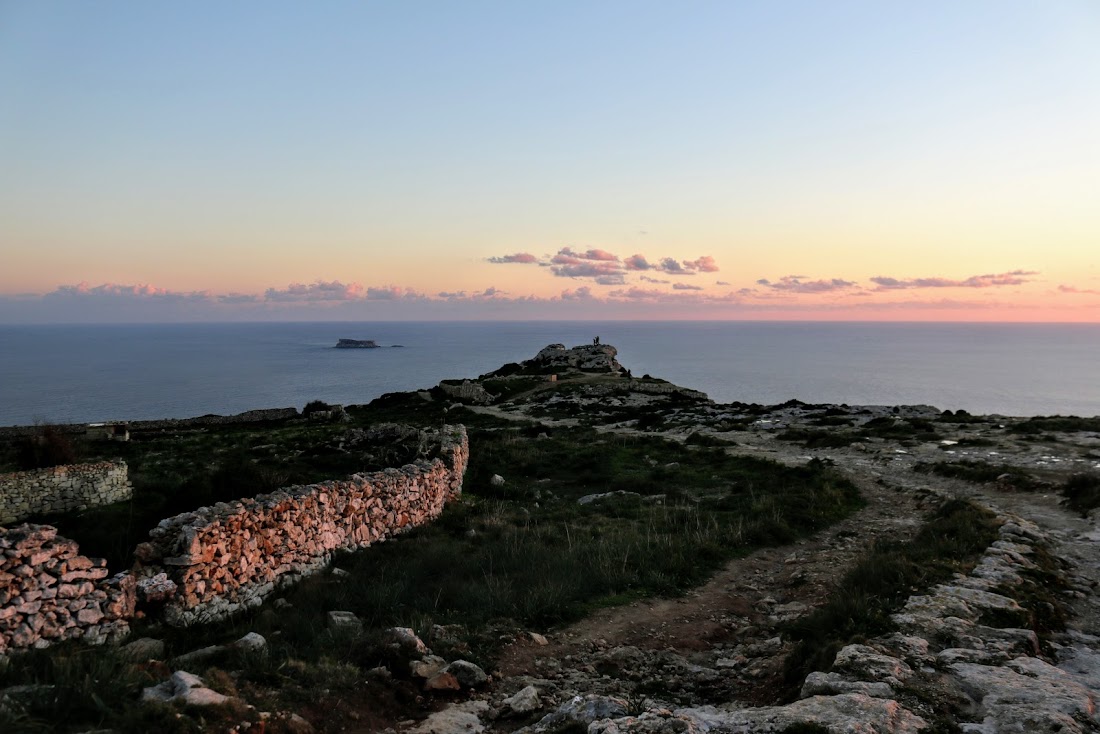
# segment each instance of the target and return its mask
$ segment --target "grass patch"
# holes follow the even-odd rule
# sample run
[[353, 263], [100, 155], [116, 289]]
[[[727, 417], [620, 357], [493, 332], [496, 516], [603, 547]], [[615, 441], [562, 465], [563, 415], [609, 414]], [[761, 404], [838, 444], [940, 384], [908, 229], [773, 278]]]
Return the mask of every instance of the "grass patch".
[[[256, 631], [268, 638], [270, 651], [264, 656], [216, 661], [222, 670], [236, 670], [232, 679], [207, 669], [192, 671], [240, 692], [263, 709], [318, 707], [318, 696], [374, 696], [365, 672], [390, 660], [376, 630], [397, 624], [419, 630], [439, 654], [464, 657], [491, 668], [494, 650], [517, 629], [541, 629], [576, 620], [596, 608], [654, 595], [675, 596], [704, 581], [729, 559], [765, 545], [787, 543], [841, 519], [862, 505], [855, 486], [820, 461], [796, 468], [758, 459], [728, 456], [723, 447], [688, 445], [654, 436], [601, 434], [591, 429], [520, 425], [489, 419], [479, 425], [476, 414], [463, 410], [461, 420], [470, 415], [471, 456], [462, 500], [452, 503], [435, 522], [376, 546], [336, 559], [349, 578], [319, 573], [286, 592], [290, 609], [262, 607], [215, 625], [182, 629], [134, 629], [166, 640], [169, 657]], [[314, 472], [330, 472], [334, 461], [312, 448], [330, 445], [345, 432], [380, 418], [432, 425], [447, 416], [439, 402], [406, 393], [348, 409], [352, 425], [291, 424], [259, 431], [248, 428], [173, 433], [122, 446], [142, 480], [159, 487], [159, 494], [138, 493], [128, 507], [103, 508], [118, 515], [84, 515], [64, 532], [91, 534], [97, 525], [106, 535], [89, 544], [125, 543], [143, 538], [149, 526], [178, 507], [188, 510], [213, 497], [216, 476], [224, 476], [235, 497], [247, 494], [239, 477], [255, 469], [276, 470], [285, 455]], [[177, 719], [173, 708], [137, 706], [140, 689], [166, 673], [122, 661], [109, 650], [60, 647], [15, 658], [0, 683], [42, 683], [59, 691], [46, 707], [1, 714], [21, 721], [0, 720], [1, 731], [109, 728], [119, 731], [190, 731], [205, 725], [192, 713]], [[352, 636], [333, 634], [324, 621], [330, 610], [349, 610], [360, 616], [369, 632]], [[622, 490], [640, 495], [581, 505], [576, 501], [584, 495]], [[405, 711], [422, 692], [409, 685], [408, 701], [386, 704]], [[403, 696], [399, 679], [377, 696]], [[458, 625], [459, 632], [441, 636], [436, 625]], [[507, 479], [501, 488], [490, 484], [495, 473]], [[328, 698], [318, 717], [330, 718]], [[204, 484], [187, 484], [197, 474]]]
[[[541, 629], [576, 620], [596, 608], [646, 596], [677, 595], [702, 582], [729, 559], [763, 545], [785, 543], [842, 518], [861, 504], [855, 487], [820, 462], [796, 469], [763, 460], [727, 456], [722, 449], [692, 448], [656, 437], [603, 435], [588, 429], [558, 429], [547, 439], [532, 439], [521, 429], [474, 433], [463, 499], [450, 505], [436, 522], [374, 547], [341, 557], [337, 564], [352, 575], [343, 583], [326, 574], [305, 580], [286, 595], [294, 607], [275, 614], [260, 610], [215, 628], [180, 631], [180, 651], [255, 629], [273, 642], [271, 669], [292, 658], [315, 665], [324, 660], [368, 670], [383, 660], [378, 647], [364, 640], [337, 639], [324, 630], [324, 615], [335, 608], [359, 614], [368, 628], [407, 625], [429, 634], [434, 624], [463, 626], [468, 659], [489, 664], [502, 630]], [[578, 505], [579, 496], [619, 489], [662, 498], [661, 504], [632, 498]], [[488, 478], [499, 472], [507, 478], [504, 487], [491, 487]]]
[[931, 421], [918, 418], [901, 419], [887, 416], [881, 416], [868, 421], [858, 428], [865, 435], [887, 439], [898, 440], [935, 441], [941, 438], [936, 429], [936, 425]]
[[143, 687], [157, 682], [153, 675], [123, 658], [112, 647], [90, 648], [69, 644], [46, 651], [33, 650], [13, 657], [0, 676], [0, 688], [13, 685], [35, 687], [0, 709], [0, 730], [7, 732], [47, 732], [107, 728], [120, 732], [165, 732], [173, 734], [200, 730], [191, 721], [176, 718], [176, 709], [166, 705], [139, 705], [135, 703]]
[[1100, 416], [1089, 418], [1085, 418], [1074, 416], [1059, 416], [1039, 416], [1030, 418], [1011, 427], [1010, 431], [1015, 433], [1036, 434], [1049, 431], [1072, 432], [1089, 431], [1100, 432]]
[[1100, 506], [1100, 473], [1080, 473], [1072, 476], [1066, 481], [1061, 490], [1064, 504], [1071, 509], [1085, 516], [1092, 510]]
[[710, 434], [697, 431], [692, 433], [685, 439], [684, 444], [691, 446], [720, 447], [727, 447], [735, 445], [734, 441], [721, 438]]
[[807, 448], [840, 448], [848, 446], [859, 440], [856, 435], [841, 431], [827, 431], [803, 428], [790, 428], [776, 435], [777, 440], [800, 443]]
[[1045, 486], [1031, 474], [1017, 467], [974, 460], [962, 460], [953, 462], [919, 462], [914, 467], [914, 471], [978, 483], [989, 483], [1007, 475], [1007, 482], [1019, 489], [1032, 490]]
[[[1021, 619], [1012, 620], [1011, 626], [1030, 629], [1036, 633], [1045, 652], [1054, 653], [1048, 647], [1050, 635], [1066, 630], [1067, 612], [1062, 600], [1064, 592], [1070, 588], [1063, 574], [1063, 568], [1059, 560], [1043, 547], [1037, 547], [1030, 558], [1038, 567], [1019, 571], [1025, 580], [1025, 585], [1016, 588], [1000, 587], [993, 590], [1016, 600], [1025, 609]], [[983, 623], [990, 624], [983, 619]]]
[[787, 631], [798, 643], [786, 661], [784, 675], [790, 694], [796, 694], [804, 678], [812, 671], [829, 671], [836, 654], [843, 646], [888, 633], [895, 629], [889, 616], [901, 608], [909, 596], [950, 578], [954, 573], [967, 571], [997, 537], [997, 523], [992, 513], [965, 501], [951, 500], [944, 504], [929, 518], [913, 540], [907, 543], [879, 541], [859, 563], [844, 576], [824, 606], [790, 625]]

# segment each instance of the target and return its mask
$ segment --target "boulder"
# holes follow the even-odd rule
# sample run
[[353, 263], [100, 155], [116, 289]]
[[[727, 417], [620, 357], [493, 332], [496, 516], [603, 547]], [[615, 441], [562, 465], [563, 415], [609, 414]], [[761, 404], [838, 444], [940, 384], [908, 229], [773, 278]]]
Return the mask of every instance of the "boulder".
[[489, 709], [488, 703], [484, 701], [468, 701], [462, 703], [452, 704], [442, 710], [429, 715], [424, 721], [412, 728], [406, 730], [407, 734], [479, 734], [485, 730], [480, 717], [488, 713]]
[[159, 660], [163, 658], [165, 651], [165, 645], [164, 641], [151, 638], [147, 638], [143, 637], [130, 642], [120, 648], [120, 654], [127, 659], [137, 662], [144, 662], [150, 660]]
[[361, 632], [363, 628], [362, 621], [353, 613], [349, 611], [335, 611], [328, 611], [327, 618], [327, 624], [329, 629], [336, 633], [351, 634], [355, 634]]
[[395, 627], [385, 630], [384, 634], [389, 642], [389, 646], [400, 654], [410, 659], [419, 658], [424, 655], [428, 655], [432, 652], [412, 628], [405, 627]]
[[459, 684], [461, 686], [465, 688], [474, 688], [483, 685], [488, 681], [488, 677], [484, 670], [475, 664], [465, 660], [455, 660], [443, 668], [441, 673], [452, 675]]
[[927, 728], [928, 723], [895, 700], [871, 697], [863, 694], [852, 693], [832, 696], [815, 696], [797, 701], [785, 706], [772, 706], [731, 711], [707, 707], [680, 709], [675, 712], [679, 717], [691, 720], [695, 726], [705, 731], [715, 731], [777, 733], [799, 725], [805, 726], [815, 724], [831, 732], [844, 732], [848, 734], [914, 734]]
[[267, 647], [267, 640], [261, 635], [255, 632], [249, 632], [241, 638], [229, 645], [228, 647], [245, 653], [256, 654], [266, 651]]
[[616, 719], [626, 716], [628, 712], [628, 703], [623, 699], [590, 694], [583, 696], [576, 696], [536, 722], [517, 731], [516, 734], [548, 734], [561, 731], [585, 729], [594, 722], [605, 719]]
[[986, 730], [1006, 734], [1028, 734], [1041, 731], [1068, 734], [1082, 734], [1100, 729], [1100, 714], [1092, 691], [1069, 674], [1037, 658], [1019, 657], [1000, 667], [968, 663], [955, 663], [948, 668], [959, 679], [963, 689], [978, 707], [980, 722]]
[[148, 702], [169, 702], [180, 701], [187, 705], [199, 706], [218, 705], [228, 702], [231, 698], [206, 687], [203, 681], [200, 677], [184, 671], [176, 671], [168, 680], [161, 683], [156, 686], [148, 687], [143, 690], [141, 700]]
[[533, 686], [529, 685], [502, 701], [502, 716], [523, 716], [531, 713], [537, 710], [541, 707], [541, 703], [537, 689]]
[[420, 659], [409, 662], [409, 670], [412, 677], [419, 678], [427, 680], [432, 678], [442, 670], [446, 666], [446, 662], [443, 658], [433, 655], [427, 655]]

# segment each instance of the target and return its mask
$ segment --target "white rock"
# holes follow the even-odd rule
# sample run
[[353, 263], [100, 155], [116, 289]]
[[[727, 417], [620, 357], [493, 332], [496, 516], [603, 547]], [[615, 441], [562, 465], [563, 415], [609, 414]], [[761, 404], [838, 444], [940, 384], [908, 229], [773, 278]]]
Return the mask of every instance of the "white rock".
[[328, 627], [335, 632], [352, 633], [357, 633], [362, 631], [363, 625], [361, 620], [353, 613], [349, 611], [335, 611], [328, 611], [327, 618]]
[[463, 688], [472, 688], [480, 686], [487, 682], [488, 677], [484, 670], [475, 664], [471, 662], [463, 660], [455, 660], [443, 668], [441, 672], [452, 675]]
[[443, 710], [434, 713], [418, 725], [410, 729], [406, 730], [407, 734], [479, 734], [485, 730], [480, 717], [488, 712], [489, 704], [485, 701], [469, 701], [464, 703], [452, 704]]
[[249, 632], [241, 638], [230, 645], [229, 647], [249, 653], [260, 653], [267, 649], [267, 641], [263, 636], [255, 632]]
[[502, 701], [503, 711], [503, 715], [510, 716], [520, 716], [525, 715], [537, 710], [542, 706], [537, 689], [533, 686], [528, 686]]
[[1065, 672], [1037, 658], [1022, 657], [1012, 660], [1003, 668], [967, 663], [955, 663], [948, 668], [959, 679], [963, 689], [978, 704], [984, 727], [999, 734], [1029, 734], [1042, 731], [1058, 731], [1064, 734], [1082, 734], [1100, 728], [1100, 717], [1097, 712], [1097, 702], [1090, 690]]

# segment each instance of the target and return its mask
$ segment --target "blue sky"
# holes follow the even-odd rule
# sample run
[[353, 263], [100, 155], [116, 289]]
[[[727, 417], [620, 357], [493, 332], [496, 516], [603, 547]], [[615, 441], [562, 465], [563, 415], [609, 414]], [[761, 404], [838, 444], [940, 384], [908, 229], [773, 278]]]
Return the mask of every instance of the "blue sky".
[[[596, 304], [619, 300], [608, 284], [553, 277], [548, 268], [495, 268], [488, 258], [524, 251], [546, 259], [563, 248], [682, 260], [713, 256], [723, 269], [692, 302], [677, 300], [683, 316], [740, 317], [730, 295], [787, 276], [868, 284], [871, 277], [965, 279], [1020, 270], [1036, 274], [1029, 289], [951, 299], [950, 318], [964, 317], [966, 302], [985, 313], [1031, 314], [1058, 294], [1056, 319], [1095, 320], [1097, 315], [1100, 158], [1100, 5], [1087, 0], [972, 2], [458, 3], [289, 3], [0, 2], [0, 242], [6, 262], [0, 280], [0, 321], [34, 317], [33, 298], [77, 284], [180, 294], [258, 294], [299, 284], [334, 282], [400, 289], [428, 299], [459, 292], [554, 300], [566, 289], [589, 288]], [[806, 298], [785, 303], [782, 314], [835, 305]], [[906, 310], [867, 298], [849, 302], [857, 316], [868, 302], [896, 314]], [[225, 310], [225, 317], [267, 317], [266, 312]], [[486, 313], [471, 300], [468, 317]]]

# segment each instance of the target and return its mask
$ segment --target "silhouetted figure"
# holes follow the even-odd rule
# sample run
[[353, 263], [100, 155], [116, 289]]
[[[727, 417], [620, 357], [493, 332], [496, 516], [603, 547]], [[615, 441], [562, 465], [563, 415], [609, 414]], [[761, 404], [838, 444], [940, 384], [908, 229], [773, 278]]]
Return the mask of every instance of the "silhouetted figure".
[[600, 340], [599, 336], [595, 336], [593, 340], [593, 345], [598, 345], [600, 344]]

